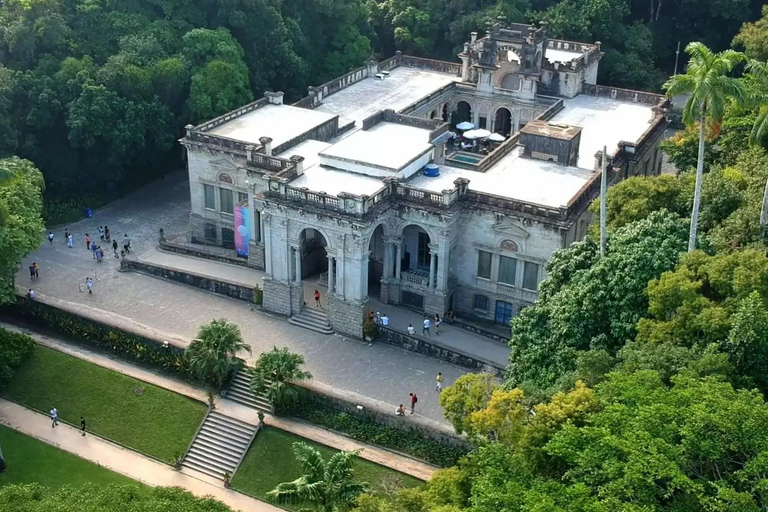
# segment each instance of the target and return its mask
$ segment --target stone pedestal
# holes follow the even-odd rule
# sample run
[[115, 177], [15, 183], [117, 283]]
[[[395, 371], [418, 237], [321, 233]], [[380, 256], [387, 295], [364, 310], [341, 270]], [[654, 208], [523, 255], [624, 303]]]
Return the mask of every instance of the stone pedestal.
[[263, 307], [266, 311], [287, 316], [291, 316], [300, 313], [303, 301], [303, 286], [299, 283], [289, 283], [275, 280], [268, 277], [263, 277]]
[[425, 313], [431, 317], [438, 313], [442, 317], [445, 315], [448, 297], [439, 291], [434, 291], [432, 292], [428, 292], [424, 294], [424, 307]]
[[380, 292], [379, 301], [384, 304], [388, 304], [391, 303], [389, 299], [389, 295], [390, 285], [389, 280], [383, 278], [380, 283]]
[[265, 249], [263, 243], [255, 243], [251, 242], [249, 245], [249, 254], [247, 262], [248, 266], [260, 270], [265, 270]]
[[328, 319], [333, 328], [337, 333], [359, 339], [363, 339], [363, 324], [365, 317], [365, 312], [367, 301], [363, 302], [356, 302], [344, 301], [338, 298], [334, 295], [329, 294], [327, 301], [328, 303]]

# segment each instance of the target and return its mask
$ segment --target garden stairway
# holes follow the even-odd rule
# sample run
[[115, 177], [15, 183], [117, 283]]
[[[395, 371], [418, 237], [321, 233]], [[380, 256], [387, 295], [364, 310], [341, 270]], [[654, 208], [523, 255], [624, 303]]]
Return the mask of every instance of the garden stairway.
[[258, 427], [221, 414], [212, 409], [206, 416], [182, 463], [183, 467], [192, 469], [223, 480], [226, 472], [231, 477], [238, 468], [258, 430]]
[[247, 368], [243, 368], [236, 373], [230, 383], [225, 395], [225, 397], [240, 404], [271, 414], [274, 412], [271, 402], [264, 396], [254, 394], [250, 387], [250, 377], [247, 372]]
[[302, 309], [300, 313], [289, 318], [289, 323], [323, 334], [333, 334], [334, 330], [328, 321], [327, 314], [320, 308], [314, 308], [310, 306], [307, 306]]

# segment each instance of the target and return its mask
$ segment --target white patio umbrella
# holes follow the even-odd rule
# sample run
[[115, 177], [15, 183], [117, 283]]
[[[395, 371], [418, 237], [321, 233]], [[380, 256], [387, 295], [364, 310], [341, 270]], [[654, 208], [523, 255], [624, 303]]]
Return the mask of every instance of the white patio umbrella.
[[489, 137], [492, 133], [488, 130], [484, 129], [475, 129], [477, 130], [473, 130], [476, 136], [476, 138], [485, 138]]
[[502, 142], [506, 140], [506, 137], [498, 133], [494, 133], [488, 136], [488, 140], [495, 142]]
[[464, 132], [463, 137], [466, 139], [472, 140], [480, 138], [476, 133], [479, 130], [471, 130]]
[[470, 122], [466, 121], [456, 124], [456, 128], [459, 130], [471, 130], [474, 128], [474, 124]]

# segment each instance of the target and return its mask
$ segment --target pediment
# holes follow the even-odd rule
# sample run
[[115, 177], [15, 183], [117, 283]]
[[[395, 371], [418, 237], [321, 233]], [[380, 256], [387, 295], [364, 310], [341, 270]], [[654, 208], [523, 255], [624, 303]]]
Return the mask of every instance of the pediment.
[[494, 231], [499, 234], [509, 235], [517, 238], [525, 240], [530, 236], [529, 232], [517, 225], [510, 223], [497, 223], [492, 226]]
[[238, 169], [237, 165], [230, 160], [225, 158], [217, 158], [209, 162], [212, 167], [218, 171], [230, 171], [234, 172]]

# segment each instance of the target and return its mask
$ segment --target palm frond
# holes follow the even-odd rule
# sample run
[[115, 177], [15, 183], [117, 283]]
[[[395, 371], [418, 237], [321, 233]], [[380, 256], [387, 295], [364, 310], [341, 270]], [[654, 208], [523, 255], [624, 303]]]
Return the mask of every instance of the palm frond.
[[315, 481], [323, 480], [325, 475], [325, 461], [319, 451], [305, 443], [301, 442], [297, 442], [292, 445], [293, 452], [296, 459], [302, 467], [308, 480]]

